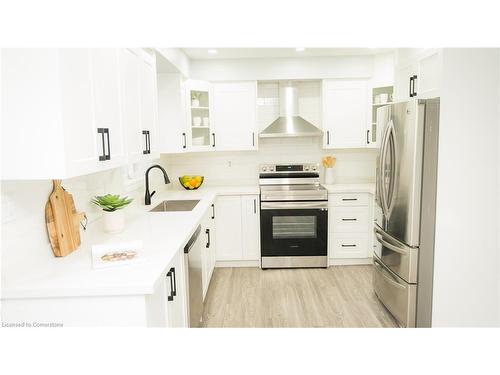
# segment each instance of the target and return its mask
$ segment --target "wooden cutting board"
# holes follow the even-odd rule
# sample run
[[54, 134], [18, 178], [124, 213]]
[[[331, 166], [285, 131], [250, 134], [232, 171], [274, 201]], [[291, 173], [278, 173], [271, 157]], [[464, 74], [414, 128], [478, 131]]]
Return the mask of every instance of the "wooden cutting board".
[[61, 185], [61, 180], [53, 180], [53, 190], [45, 206], [45, 216], [50, 242], [55, 256], [58, 257], [66, 256], [79, 247], [81, 243], [79, 226], [81, 221], [86, 217], [84, 212], [77, 212], [75, 206], [72, 195], [67, 192]]

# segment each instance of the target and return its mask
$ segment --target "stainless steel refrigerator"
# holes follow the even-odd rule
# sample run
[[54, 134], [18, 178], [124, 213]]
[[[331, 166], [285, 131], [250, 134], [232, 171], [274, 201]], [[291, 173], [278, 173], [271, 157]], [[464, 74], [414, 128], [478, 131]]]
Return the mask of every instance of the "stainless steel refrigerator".
[[432, 315], [432, 290], [437, 170], [439, 113], [439, 98], [424, 100], [416, 100], [384, 106], [377, 110], [377, 126], [383, 128], [377, 162], [377, 175], [374, 232], [375, 236], [373, 285], [376, 295], [403, 327], [430, 327]]

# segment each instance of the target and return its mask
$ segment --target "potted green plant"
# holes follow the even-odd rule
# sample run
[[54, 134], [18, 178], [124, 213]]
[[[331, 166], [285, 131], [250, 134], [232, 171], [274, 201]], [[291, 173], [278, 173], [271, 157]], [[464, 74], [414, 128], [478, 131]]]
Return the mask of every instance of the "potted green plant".
[[98, 206], [104, 211], [103, 218], [103, 225], [104, 231], [109, 232], [119, 232], [123, 230], [125, 226], [125, 221], [124, 214], [122, 209], [131, 203], [133, 199], [127, 197], [121, 197], [118, 195], [107, 194], [103, 196], [96, 196], [92, 199], [92, 203], [96, 204]]

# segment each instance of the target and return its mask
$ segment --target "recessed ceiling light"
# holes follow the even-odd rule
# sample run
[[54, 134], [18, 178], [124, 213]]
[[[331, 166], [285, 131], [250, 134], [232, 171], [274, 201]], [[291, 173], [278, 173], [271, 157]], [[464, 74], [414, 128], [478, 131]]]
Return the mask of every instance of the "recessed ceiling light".
[[208, 52], [210, 54], [216, 54], [217, 52], [217, 50], [215, 49], [209, 49]]
[[297, 47], [296, 50], [298, 52], [302, 52], [306, 49], [303, 47]]

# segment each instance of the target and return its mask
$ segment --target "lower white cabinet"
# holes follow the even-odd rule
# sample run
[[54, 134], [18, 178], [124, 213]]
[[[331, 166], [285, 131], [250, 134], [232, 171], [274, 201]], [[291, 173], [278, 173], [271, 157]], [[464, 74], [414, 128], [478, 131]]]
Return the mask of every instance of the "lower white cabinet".
[[202, 235], [206, 237], [202, 251], [202, 275], [203, 297], [205, 299], [215, 266], [216, 258], [216, 248], [215, 208], [215, 204], [212, 204], [209, 210], [205, 214], [202, 224]]
[[153, 327], [170, 327], [172, 328], [188, 326], [187, 305], [188, 300], [184, 254], [181, 249], [176, 255], [160, 277], [156, 284], [154, 293], [145, 297], [146, 305], [146, 325]]
[[229, 195], [227, 196], [219, 196], [216, 201], [215, 208], [216, 232], [217, 243], [216, 260], [219, 262], [236, 262], [249, 261], [258, 262], [260, 255], [260, 238], [259, 195]]
[[369, 259], [372, 255], [372, 241], [373, 213], [372, 194], [366, 193], [334, 193], [329, 195], [329, 258], [335, 264], [342, 264], [343, 261], [352, 260]]

